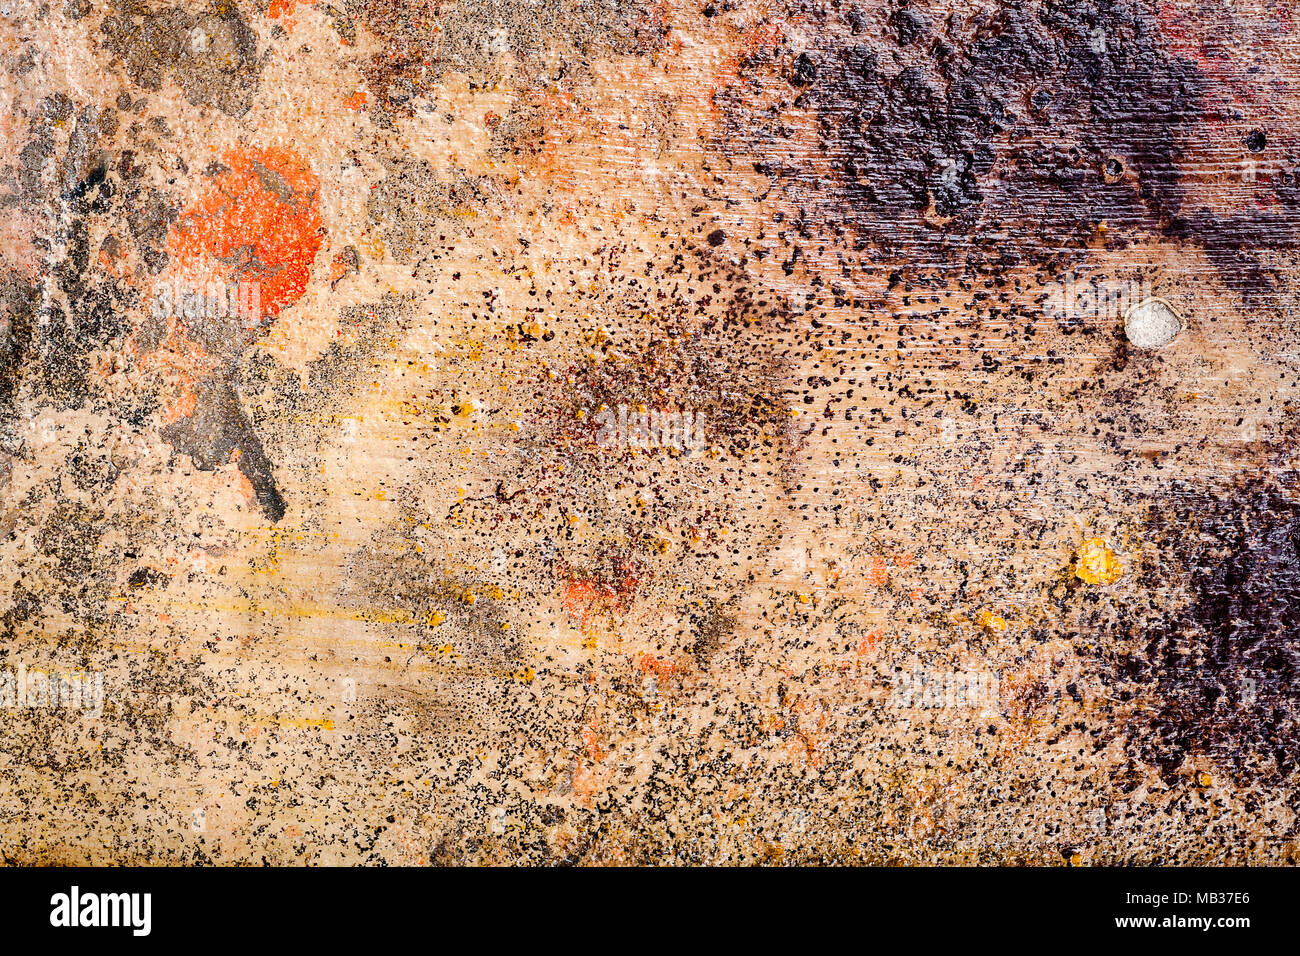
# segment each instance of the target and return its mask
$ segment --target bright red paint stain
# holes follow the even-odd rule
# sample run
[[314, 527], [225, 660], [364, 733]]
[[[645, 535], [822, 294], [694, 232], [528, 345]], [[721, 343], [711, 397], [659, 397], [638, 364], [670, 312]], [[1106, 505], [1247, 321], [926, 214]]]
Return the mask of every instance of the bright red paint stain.
[[301, 297], [310, 278], [310, 268], [322, 243], [323, 231], [320, 210], [320, 182], [307, 163], [293, 151], [277, 148], [257, 149], [241, 148], [226, 152], [221, 160], [226, 169], [218, 174], [201, 200], [182, 215], [170, 236], [170, 254], [182, 262], [213, 260], [214, 270], [228, 281], [259, 282], [262, 313], [270, 320]]

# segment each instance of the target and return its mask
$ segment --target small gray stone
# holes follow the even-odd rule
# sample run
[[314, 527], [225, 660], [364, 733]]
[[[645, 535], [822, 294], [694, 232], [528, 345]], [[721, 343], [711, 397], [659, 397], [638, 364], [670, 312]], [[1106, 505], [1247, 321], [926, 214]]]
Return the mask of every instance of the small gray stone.
[[1132, 307], [1125, 316], [1125, 332], [1129, 342], [1137, 348], [1146, 349], [1155, 349], [1164, 347], [1180, 334], [1183, 328], [1182, 320], [1167, 302], [1158, 298], [1148, 298]]

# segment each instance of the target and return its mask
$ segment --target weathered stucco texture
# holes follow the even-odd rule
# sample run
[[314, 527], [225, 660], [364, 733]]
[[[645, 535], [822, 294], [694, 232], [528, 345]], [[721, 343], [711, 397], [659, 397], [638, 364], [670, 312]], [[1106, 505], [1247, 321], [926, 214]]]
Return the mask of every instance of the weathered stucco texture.
[[1293, 863], [1300, 854], [1300, 480], [1297, 475], [1300, 30], [1289, 2], [1170, 0], [771, 0], [0, 0], [0, 861], [20, 864]]

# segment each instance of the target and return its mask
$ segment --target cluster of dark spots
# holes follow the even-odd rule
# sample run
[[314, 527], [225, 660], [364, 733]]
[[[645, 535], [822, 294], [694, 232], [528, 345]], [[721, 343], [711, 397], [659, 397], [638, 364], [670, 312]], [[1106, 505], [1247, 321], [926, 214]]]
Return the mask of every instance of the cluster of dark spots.
[[689, 650], [700, 669], [707, 669], [712, 659], [727, 643], [736, 626], [736, 618], [726, 605], [711, 601], [704, 609], [690, 615], [691, 624], [696, 638]]
[[36, 63], [34, 47], [29, 46], [15, 51], [10, 54], [0, 57], [0, 69], [7, 73], [19, 78], [27, 76], [35, 67]]
[[[662, 284], [676, 283], [673, 293], [642, 304], [656, 313], [654, 329], [635, 338], [613, 335], [593, 341], [596, 351], [571, 371], [575, 380], [569, 391], [571, 404], [589, 414], [621, 405], [692, 411], [706, 422], [706, 441], [731, 453], [740, 454], [760, 444], [775, 448], [787, 447], [789, 415], [782, 375], [783, 358], [766, 349], [755, 350], [751, 345], [763, 330], [775, 336], [795, 322], [791, 304], [779, 295], [750, 287], [735, 267], [720, 260], [709, 248], [691, 248], [660, 266]], [[597, 427], [593, 420], [584, 420], [574, 434]], [[718, 229], [708, 237], [709, 246], [715, 246], [714, 237], [725, 233]]]
[[125, 223], [133, 244], [148, 274], [157, 275], [165, 268], [169, 260], [166, 244], [169, 230], [180, 214], [178, 207], [164, 192], [148, 184], [142, 166], [136, 163], [136, 154], [131, 150], [124, 150], [118, 158], [115, 172], [124, 185], [122, 204], [125, 208]]
[[918, 41], [926, 35], [929, 25], [925, 17], [905, 5], [891, 13], [889, 20], [889, 26], [894, 30], [897, 41], [900, 46], [907, 46]]
[[60, 623], [53, 633], [57, 644], [76, 643], [87, 649], [99, 645], [104, 624], [112, 614], [108, 603], [115, 587], [120, 546], [105, 540], [113, 524], [102, 508], [79, 503], [63, 496], [63, 483], [57, 478], [31, 489], [23, 501], [0, 520], [0, 536], [11, 538], [14, 533], [27, 535], [33, 546], [17, 559], [14, 567], [13, 604], [1, 619], [5, 643], [11, 646], [16, 635], [29, 636], [34, 629], [47, 623], [46, 614], [59, 616]]
[[[332, 3], [321, 3], [318, 8], [330, 19], [331, 25], [345, 44], [351, 45], [356, 42], [357, 34], [356, 24], [360, 15], [359, 11], [363, 0], [336, 0]], [[276, 24], [276, 28], [283, 29], [280, 25]]]
[[812, 84], [817, 76], [817, 67], [815, 62], [809, 54], [805, 52], [798, 55], [795, 59], [790, 70], [788, 78], [791, 85], [797, 87], [806, 87]]
[[[115, 110], [99, 110], [92, 106], [79, 107], [65, 94], [57, 93], [44, 98], [38, 105], [32, 118], [30, 138], [19, 154], [16, 171], [17, 187], [6, 199], [6, 203], [16, 203], [34, 211], [45, 211], [63, 202], [87, 199], [90, 192], [103, 184], [108, 172], [109, 154], [100, 143], [116, 131], [118, 123]], [[60, 155], [59, 130], [70, 125], [71, 129]], [[93, 198], [108, 200], [110, 192]]]
[[1118, 655], [1113, 676], [1137, 705], [1128, 734], [1128, 746], [1133, 755], [1171, 777], [1186, 763], [1202, 756], [1243, 782], [1275, 785], [1291, 778], [1300, 764], [1300, 503], [1294, 488], [1255, 479], [1221, 494], [1183, 487], [1171, 489], [1167, 504], [1153, 507], [1149, 523], [1151, 540], [1159, 549], [1159, 562], [1142, 572], [1141, 584], [1154, 588], [1182, 585], [1189, 600], [1183, 609], [1158, 615], [1126, 636], [1138, 647]]
[[410, 613], [409, 633], [414, 643], [425, 648], [452, 643], [458, 652], [477, 662], [516, 663], [522, 660], [527, 646], [520, 630], [504, 627], [515, 604], [505, 593], [479, 581], [450, 576], [436, 570], [413, 550], [397, 548], [397, 554], [388, 554], [385, 545], [395, 544], [391, 536], [381, 536], [375, 546], [357, 550], [346, 559], [350, 578], [340, 594], [345, 604], [364, 609]]
[[[795, 417], [790, 414], [788, 368], [803, 347], [792, 306], [785, 297], [755, 285], [744, 272], [743, 259], [726, 259], [702, 240], [669, 241], [652, 257], [618, 242], [603, 247], [595, 260], [572, 264], [612, 278], [601, 291], [582, 298], [579, 314], [541, 315], [529, 332], [506, 316], [502, 333], [526, 359], [523, 377], [531, 397], [500, 471], [438, 517], [467, 529], [465, 539], [482, 538], [474, 547], [494, 548], [515, 529], [531, 536], [511, 580], [528, 580], [541, 594], [568, 594], [573, 616], [619, 614], [639, 601], [683, 601], [675, 582], [721, 565], [725, 577], [753, 557], [771, 516], [742, 502], [762, 493], [749, 491], [745, 482], [755, 477], [760, 487], [789, 480]], [[633, 415], [645, 414], [655, 432], [644, 447], [632, 448]], [[713, 641], [697, 634], [686, 641], [705, 655]], [[437, 396], [444, 408], [455, 396]]]
[[170, 580], [167, 574], [152, 567], [143, 567], [135, 569], [129, 576], [127, 584], [129, 588], [140, 589], [154, 588], [164, 585]]
[[[658, 334], [639, 342], [611, 341], [608, 356], [577, 368], [571, 403], [588, 414], [596, 411], [639, 406], [655, 410], [690, 411], [702, 421], [706, 442], [739, 454], [762, 442], [782, 442], [785, 436], [784, 390], [769, 390], [760, 386], [772, 375], [761, 356], [743, 356], [735, 343], [721, 344], [731, 337], [715, 328], [694, 329], [665, 323]], [[575, 435], [598, 429], [602, 421], [585, 417], [574, 423]]]
[[18, 627], [30, 623], [38, 625], [43, 617], [43, 602], [39, 595], [23, 586], [21, 580], [13, 583], [11, 595], [11, 604], [0, 617], [0, 637], [5, 645], [12, 645]]
[[367, 213], [371, 222], [377, 225], [392, 257], [403, 262], [415, 260], [427, 246], [429, 233], [436, 229], [458, 236], [471, 229], [474, 218], [485, 216], [499, 207], [501, 201], [487, 179], [460, 173], [448, 178], [441, 177], [427, 161], [400, 160], [394, 164], [385, 178], [377, 184], [367, 202]]
[[31, 350], [35, 331], [34, 327], [40, 290], [32, 283], [23, 281], [19, 275], [11, 271], [0, 282], [0, 425], [6, 446], [13, 447], [16, 441], [12, 434], [14, 403]]
[[117, 480], [119, 470], [107, 455], [88, 445], [81, 445], [67, 460], [67, 474], [74, 486], [80, 490], [95, 493], [107, 492]]
[[104, 18], [100, 27], [105, 47], [122, 63], [131, 81], [143, 90], [158, 91], [169, 74], [181, 87], [189, 103], [196, 105], [212, 105], [232, 116], [243, 116], [250, 108], [262, 65], [256, 55], [256, 36], [233, 2], [214, 2], [200, 13], [192, 13], [178, 6], [157, 9], [144, 0], [117, 0], [114, 13]]
[[[35, 538], [37, 549], [52, 562], [52, 573], [59, 583], [64, 610], [70, 612], [74, 609], [74, 595], [84, 597], [88, 595], [104, 571], [96, 560], [99, 542], [109, 527], [103, 510], [88, 508], [54, 498]], [[87, 606], [93, 606], [94, 601], [86, 601]]]
[[[382, 349], [386, 334], [409, 326], [411, 300], [389, 294], [376, 303], [347, 306], [340, 311], [339, 325], [348, 332], [347, 340], [335, 340], [308, 368], [306, 382], [279, 362], [270, 350], [251, 350], [240, 364], [236, 392], [245, 396], [251, 408], [251, 422], [272, 446], [281, 440], [285, 422], [316, 416], [337, 425], [338, 409], [362, 382], [369, 382], [368, 375]], [[300, 450], [317, 447], [298, 425], [283, 437], [287, 447]], [[333, 430], [315, 435], [317, 442], [333, 437]]]

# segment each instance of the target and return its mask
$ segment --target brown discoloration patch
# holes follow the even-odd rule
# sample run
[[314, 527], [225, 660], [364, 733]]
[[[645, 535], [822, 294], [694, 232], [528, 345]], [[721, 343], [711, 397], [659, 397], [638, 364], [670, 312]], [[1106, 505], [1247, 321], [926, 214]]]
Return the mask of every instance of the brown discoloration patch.
[[1152, 586], [1176, 583], [1185, 588], [1188, 603], [1129, 636], [1134, 648], [1121, 655], [1116, 673], [1138, 710], [1128, 738], [1135, 754], [1171, 777], [1203, 758], [1229, 770], [1246, 784], [1282, 785], [1295, 774], [1300, 712], [1295, 635], [1300, 622], [1300, 509], [1290, 489], [1253, 483], [1212, 493], [1178, 489], [1176, 510], [1154, 513], [1150, 532], [1161, 545], [1159, 562], [1146, 573]]
[[256, 38], [235, 2], [213, 2], [193, 12], [182, 6], [160, 6], [140, 0], [121, 0], [114, 14], [104, 18], [100, 25], [103, 41], [134, 84], [145, 91], [158, 92], [167, 78], [179, 84], [190, 104], [208, 104], [234, 116], [241, 116], [249, 110], [258, 79], [260, 64], [257, 58]]

